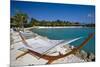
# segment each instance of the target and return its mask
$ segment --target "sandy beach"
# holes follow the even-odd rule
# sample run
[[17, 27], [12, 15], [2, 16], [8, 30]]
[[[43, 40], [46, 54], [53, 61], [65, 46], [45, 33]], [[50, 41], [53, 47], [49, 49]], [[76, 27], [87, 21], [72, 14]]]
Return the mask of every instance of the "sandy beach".
[[50, 26], [46, 27], [48, 26], [35, 26], [33, 27], [25, 28], [25, 30], [28, 30], [36, 28], [38, 29], [45, 28], [84, 28], [81, 26], [60, 26], [54, 27]]

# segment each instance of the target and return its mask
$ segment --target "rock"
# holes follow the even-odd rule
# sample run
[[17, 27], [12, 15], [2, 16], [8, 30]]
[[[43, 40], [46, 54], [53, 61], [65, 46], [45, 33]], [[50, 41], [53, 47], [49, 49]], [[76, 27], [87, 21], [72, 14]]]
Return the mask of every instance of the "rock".
[[91, 61], [95, 59], [95, 55], [92, 53], [90, 53], [89, 58]]
[[87, 58], [88, 54], [83, 50], [81, 50], [80, 53], [82, 58], [85, 58], [83, 59]]

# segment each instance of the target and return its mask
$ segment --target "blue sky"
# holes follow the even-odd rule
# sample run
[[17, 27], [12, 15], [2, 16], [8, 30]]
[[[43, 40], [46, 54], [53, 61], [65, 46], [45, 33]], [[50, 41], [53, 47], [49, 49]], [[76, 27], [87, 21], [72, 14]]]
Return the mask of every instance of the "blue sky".
[[77, 22], [84, 23], [94, 23], [95, 21], [95, 6], [85, 5], [81, 5], [67, 4], [63, 4], [51, 3], [53, 4], [49, 3], [34, 2], [17, 1], [11, 1], [11, 16], [15, 15], [15, 14], [17, 10], [28, 14], [29, 18], [33, 18], [32, 17], [39, 20], [45, 20], [54, 21], [60, 19], [58, 20], [67, 21]]

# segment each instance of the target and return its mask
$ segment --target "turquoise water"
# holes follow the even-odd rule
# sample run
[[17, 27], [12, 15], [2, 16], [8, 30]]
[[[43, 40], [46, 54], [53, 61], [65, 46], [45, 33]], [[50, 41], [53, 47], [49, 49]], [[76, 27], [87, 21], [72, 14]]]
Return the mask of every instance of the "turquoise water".
[[[62, 40], [67, 40], [79, 37], [83, 37], [81, 39], [71, 43], [71, 45], [78, 46], [88, 37], [88, 35], [95, 32], [95, 28], [43, 28], [39, 29], [33, 29], [32, 31], [38, 34], [49, 38], [49, 39]], [[83, 49], [88, 52], [96, 53], [95, 52], [95, 36], [87, 43], [88, 44], [81, 49]]]

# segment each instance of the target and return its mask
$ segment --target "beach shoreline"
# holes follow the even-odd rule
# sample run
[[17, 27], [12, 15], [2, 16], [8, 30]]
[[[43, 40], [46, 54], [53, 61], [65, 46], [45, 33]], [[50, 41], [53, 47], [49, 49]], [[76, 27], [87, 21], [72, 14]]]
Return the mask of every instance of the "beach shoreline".
[[81, 26], [60, 26], [54, 27], [50, 26], [46, 27], [48, 26], [37, 26], [33, 27], [24, 28], [25, 30], [29, 30], [35, 28], [39, 29], [46, 28], [84, 28]]
[[36, 29], [34, 28], [38, 29], [51, 28], [96, 28], [94, 27], [89, 27], [77, 26], [53, 26], [55, 27], [49, 26], [36, 26], [32, 27], [24, 28], [24, 30]]

